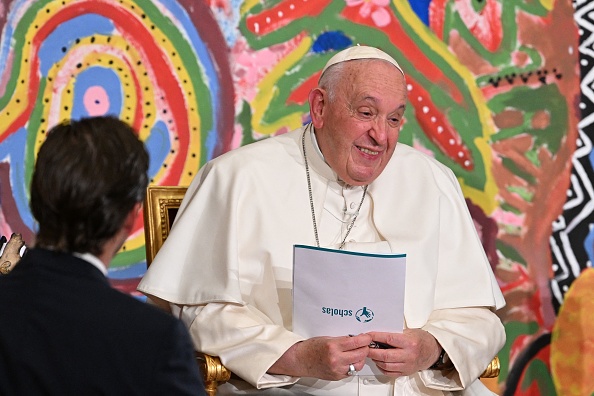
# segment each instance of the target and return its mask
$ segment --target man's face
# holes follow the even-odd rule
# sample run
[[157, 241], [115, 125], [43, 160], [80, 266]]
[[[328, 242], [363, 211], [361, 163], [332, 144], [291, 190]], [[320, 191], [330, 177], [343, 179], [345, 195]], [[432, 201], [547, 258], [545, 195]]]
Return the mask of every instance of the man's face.
[[[330, 101], [326, 91], [320, 89], [317, 93], [321, 105], [318, 117], [312, 116], [318, 143], [325, 159], [341, 180], [351, 185], [366, 185], [375, 180], [381, 173], [390, 159], [396, 147], [406, 103], [407, 94], [404, 76], [392, 65], [379, 59], [369, 62], [348, 61], [343, 71], [340, 82], [336, 88], [334, 101]], [[310, 107], [317, 104], [310, 101]]]

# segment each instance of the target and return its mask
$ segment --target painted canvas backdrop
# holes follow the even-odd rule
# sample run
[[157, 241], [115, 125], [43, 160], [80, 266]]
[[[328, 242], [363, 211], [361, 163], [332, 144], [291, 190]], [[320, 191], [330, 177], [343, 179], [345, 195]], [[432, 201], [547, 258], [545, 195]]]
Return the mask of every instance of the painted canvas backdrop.
[[[309, 120], [306, 97], [327, 60], [338, 50], [357, 43], [378, 46], [392, 55], [406, 72], [410, 99], [400, 140], [430, 154], [453, 169], [459, 179], [484, 247], [509, 305], [499, 313], [505, 325], [509, 341], [499, 355], [503, 369], [496, 386], [500, 394], [589, 394], [594, 392], [594, 380], [586, 375], [593, 362], [579, 352], [587, 343], [587, 299], [591, 282], [587, 276], [593, 254], [591, 226], [592, 199], [590, 126], [591, 102], [590, 74], [591, 50], [589, 20], [590, 2], [553, 1], [437, 0], [430, 1], [370, 0], [156, 0], [0, 1], [0, 232], [6, 236], [19, 231], [30, 244], [36, 228], [28, 206], [29, 184], [36, 154], [49, 128], [64, 119], [114, 113], [134, 126], [150, 152], [150, 176], [152, 184], [188, 185], [202, 164], [228, 150], [296, 128]], [[113, 286], [133, 295], [145, 268], [144, 238], [141, 218], [108, 272]]]

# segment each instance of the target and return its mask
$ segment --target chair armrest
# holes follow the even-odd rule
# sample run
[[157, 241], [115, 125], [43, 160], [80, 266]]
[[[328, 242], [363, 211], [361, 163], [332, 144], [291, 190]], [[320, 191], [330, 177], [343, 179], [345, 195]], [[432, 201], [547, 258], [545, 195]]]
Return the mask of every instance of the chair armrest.
[[483, 373], [480, 376], [480, 378], [495, 378], [499, 376], [500, 372], [500, 362], [498, 356], [495, 356]]
[[231, 375], [231, 371], [226, 368], [220, 361], [219, 357], [206, 354], [200, 352], [196, 352], [196, 359], [202, 373], [206, 392], [210, 396], [215, 396], [217, 391], [217, 387], [230, 379]]
[[[200, 352], [196, 352], [196, 359], [202, 373], [206, 392], [210, 396], [216, 396], [217, 388], [220, 385], [228, 381], [231, 376], [231, 371], [226, 368], [220, 361], [219, 357], [206, 354]], [[495, 378], [499, 376], [500, 372], [500, 362], [498, 356], [495, 356], [481, 375], [480, 378]]]

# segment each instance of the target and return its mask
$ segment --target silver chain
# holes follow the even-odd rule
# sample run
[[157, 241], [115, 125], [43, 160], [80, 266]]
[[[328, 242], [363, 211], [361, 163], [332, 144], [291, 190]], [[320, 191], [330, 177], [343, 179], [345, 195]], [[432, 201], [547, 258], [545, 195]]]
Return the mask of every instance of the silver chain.
[[[305, 142], [305, 135], [310, 126], [306, 127], [302, 136], [302, 147], [304, 155], [304, 160], [306, 172], [310, 205], [313, 226], [316, 243], [316, 247], [320, 247], [317, 225], [316, 221], [312, 190], [308, 162], [306, 153]], [[358, 216], [367, 192], [368, 185], [364, 185], [363, 194], [360, 202], [358, 207], [356, 211], [353, 215], [353, 218], [348, 227], [346, 234], [339, 247], [339, 250], [342, 250], [346, 242], [346, 240]]]

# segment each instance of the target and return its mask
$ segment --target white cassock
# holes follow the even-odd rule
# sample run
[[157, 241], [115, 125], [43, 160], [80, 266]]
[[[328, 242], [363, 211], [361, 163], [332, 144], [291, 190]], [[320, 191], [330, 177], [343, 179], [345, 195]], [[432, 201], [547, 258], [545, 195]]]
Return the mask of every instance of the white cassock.
[[323, 159], [310, 128], [304, 128], [233, 150], [207, 163], [200, 171], [188, 189], [170, 234], [137, 289], [182, 307], [173, 306], [188, 326], [197, 350], [220, 357], [224, 365], [242, 379], [220, 387], [219, 394], [244, 394], [397, 395], [491, 394], [477, 379], [505, 342], [505, 333], [499, 318], [492, 312], [505, 304], [475, 229], [458, 183], [452, 171], [432, 158], [400, 142], [383, 172], [369, 187], [359, 215], [349, 235], [345, 249], [406, 254], [405, 327], [421, 328], [431, 333], [447, 352], [456, 369], [448, 373], [429, 369], [395, 380], [385, 377], [354, 377], [334, 382], [270, 374], [266, 371], [288, 348], [304, 338], [292, 332], [292, 264], [293, 244], [315, 245], [315, 241], [302, 144], [304, 134], [317, 225], [321, 247], [338, 247], [344, 236], [352, 215], [361, 200], [363, 188], [344, 185]]

